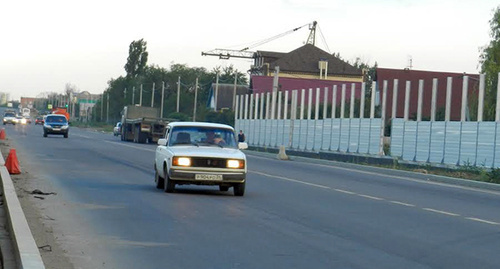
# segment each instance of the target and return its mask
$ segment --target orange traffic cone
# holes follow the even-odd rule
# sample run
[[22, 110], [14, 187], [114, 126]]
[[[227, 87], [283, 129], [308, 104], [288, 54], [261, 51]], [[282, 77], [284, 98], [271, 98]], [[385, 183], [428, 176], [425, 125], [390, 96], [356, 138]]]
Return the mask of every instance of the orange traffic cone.
[[6, 136], [5, 132], [5, 128], [1, 128], [3, 129], [0, 129], [0, 140], [5, 140]]
[[17, 158], [16, 151], [15, 149], [10, 149], [10, 150], [9, 154], [5, 163], [5, 165], [7, 169], [10, 174], [20, 174], [21, 172], [19, 162]]

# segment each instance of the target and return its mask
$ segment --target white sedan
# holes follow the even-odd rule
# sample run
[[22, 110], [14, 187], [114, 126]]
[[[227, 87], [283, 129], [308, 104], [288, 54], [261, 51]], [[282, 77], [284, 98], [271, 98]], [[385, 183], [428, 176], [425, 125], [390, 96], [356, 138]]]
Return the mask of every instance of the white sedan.
[[234, 129], [230, 126], [221, 124], [194, 122], [174, 122], [168, 124], [166, 128], [165, 137], [159, 140], [155, 155], [155, 177], [156, 187], [167, 192], [173, 192], [176, 185], [190, 184], [203, 185], [218, 185], [220, 191], [227, 191], [233, 186], [234, 196], [243, 196], [245, 191], [247, 167], [245, 154], [240, 150], [248, 147], [246, 143], [236, 143]]

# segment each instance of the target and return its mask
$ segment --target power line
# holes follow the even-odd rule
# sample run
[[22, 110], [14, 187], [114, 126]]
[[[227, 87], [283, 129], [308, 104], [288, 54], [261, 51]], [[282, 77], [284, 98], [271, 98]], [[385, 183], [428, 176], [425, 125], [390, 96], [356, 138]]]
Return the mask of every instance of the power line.
[[329, 54], [330, 53], [331, 55], [331, 52], [329, 48], [325, 38], [322, 32], [320, 27], [319, 26], [318, 24], [318, 29], [320, 33], [321, 38]]

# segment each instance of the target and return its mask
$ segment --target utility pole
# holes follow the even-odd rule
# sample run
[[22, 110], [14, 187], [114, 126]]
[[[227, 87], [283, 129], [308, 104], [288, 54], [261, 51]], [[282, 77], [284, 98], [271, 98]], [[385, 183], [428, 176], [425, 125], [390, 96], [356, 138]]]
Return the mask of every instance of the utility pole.
[[109, 123], [109, 92], [107, 95], [107, 115], [106, 122]]
[[164, 96], [165, 84], [163, 80], [162, 83], [162, 89], [161, 102], [160, 117], [161, 118], [163, 118], [163, 112], [164, 100]]
[[234, 84], [233, 93], [233, 102], [232, 107], [233, 111], [235, 110], [236, 100], [236, 96], [237, 80], [237, 70], [235, 70]]
[[273, 90], [272, 95], [271, 114], [271, 119], [274, 119], [275, 117], [275, 111], [276, 101], [278, 89], [279, 70], [279, 66], [276, 66], [275, 69], [273, 81]]
[[154, 97], [155, 87], [155, 83], [153, 82], [152, 92], [151, 107], [154, 107]]
[[103, 104], [104, 100], [104, 92], [101, 96], [101, 117], [100, 119], [102, 123], [103, 120], [103, 110], [104, 102]]
[[70, 101], [71, 115], [71, 119], [72, 117], [74, 120], [75, 115], [75, 111], [74, 113], [75, 108], [75, 104], [73, 99], [73, 95], [71, 91], [70, 93]]
[[135, 86], [133, 86], [132, 102], [132, 105], [135, 105]]
[[143, 90], [143, 86], [141, 83], [140, 88], [140, 97], [139, 106], [142, 106], [142, 96]]
[[217, 111], [218, 103], [218, 95], [219, 79], [219, 72], [217, 72], [216, 75], [216, 80], [215, 93], [214, 97], [215, 109], [213, 110]]
[[196, 121], [196, 114], [197, 102], [197, 98], [198, 82], [198, 78], [196, 78], [195, 89], [194, 107], [193, 114], [193, 121]]
[[180, 110], [179, 111], [180, 107], [179, 108], [180, 101], [179, 103], [180, 99], [180, 77], [181, 79], [180, 75], [178, 78], [177, 87], [177, 107], [176, 111], [179, 112]]

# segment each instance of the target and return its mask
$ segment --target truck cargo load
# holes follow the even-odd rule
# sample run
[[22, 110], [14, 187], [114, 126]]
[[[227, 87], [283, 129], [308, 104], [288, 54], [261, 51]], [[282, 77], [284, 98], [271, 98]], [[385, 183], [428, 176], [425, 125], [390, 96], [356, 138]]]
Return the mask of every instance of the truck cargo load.
[[159, 108], [136, 106], [129, 105], [131, 106], [125, 106], [121, 113], [122, 115], [121, 124], [122, 122], [121, 131], [121, 140], [126, 141], [132, 141], [138, 143], [156, 143], [164, 134], [166, 125], [168, 124], [168, 121], [159, 117]]
[[70, 115], [67, 110], [67, 108], [63, 107], [58, 107], [53, 109], [52, 109], [51, 113], [54, 114], [59, 114], [64, 115], [67, 119], [68, 122], [70, 122]]

